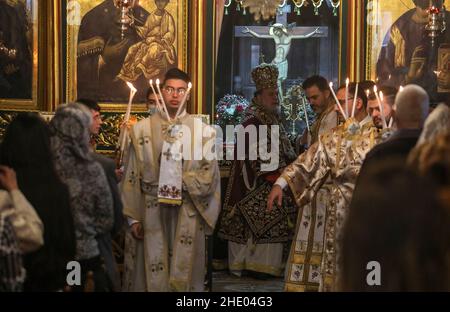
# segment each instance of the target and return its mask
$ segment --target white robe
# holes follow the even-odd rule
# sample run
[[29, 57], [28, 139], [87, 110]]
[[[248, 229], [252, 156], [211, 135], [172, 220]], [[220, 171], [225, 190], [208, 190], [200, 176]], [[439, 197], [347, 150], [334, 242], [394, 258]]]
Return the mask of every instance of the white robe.
[[[203, 291], [205, 274], [205, 236], [212, 233], [218, 217], [220, 206], [220, 176], [217, 160], [183, 160], [183, 204], [179, 206], [171, 206], [158, 203], [157, 194], [160, 158], [163, 142], [163, 132], [169, 123], [158, 113], [137, 123], [131, 130], [132, 143], [129, 150], [125, 175], [121, 186], [125, 215], [142, 223], [144, 230], [144, 241], [136, 241], [127, 230], [125, 241], [124, 281], [123, 291]], [[188, 126], [193, 133], [197, 125], [192, 116], [186, 114], [180, 118], [183, 125]], [[215, 142], [215, 132], [210, 130], [211, 136], [202, 140], [201, 145], [205, 146], [205, 141]], [[200, 123], [200, 131], [204, 131], [207, 125]], [[197, 137], [193, 134], [191, 140]]]

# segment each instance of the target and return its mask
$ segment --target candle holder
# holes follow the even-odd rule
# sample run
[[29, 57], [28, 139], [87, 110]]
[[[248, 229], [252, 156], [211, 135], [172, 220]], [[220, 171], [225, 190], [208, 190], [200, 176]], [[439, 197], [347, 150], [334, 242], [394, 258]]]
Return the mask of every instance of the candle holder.
[[123, 40], [125, 37], [125, 33], [128, 28], [134, 23], [134, 18], [132, 14], [130, 14], [135, 4], [135, 0], [116, 0], [115, 2], [115, 6], [120, 9], [121, 13], [120, 21], [119, 22], [121, 26], [120, 28], [121, 30], [121, 39]]
[[443, 4], [441, 8], [435, 7], [437, 6], [432, 5], [428, 10], [429, 16], [429, 21], [427, 25], [425, 27], [426, 31], [428, 31], [428, 35], [431, 39], [431, 42], [432, 46], [435, 46], [436, 38], [446, 30], [445, 13], [445, 7]]

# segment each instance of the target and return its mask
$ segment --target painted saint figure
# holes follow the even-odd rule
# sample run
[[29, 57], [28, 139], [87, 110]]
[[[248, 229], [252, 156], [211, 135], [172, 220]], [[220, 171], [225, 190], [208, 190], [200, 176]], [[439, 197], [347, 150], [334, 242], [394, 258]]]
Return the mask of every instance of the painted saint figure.
[[171, 68], [176, 66], [177, 60], [176, 51], [174, 45], [176, 37], [176, 25], [173, 17], [165, 8], [170, 0], [155, 0], [157, 9], [149, 15], [148, 19], [143, 27], [136, 27], [138, 34], [143, 40], [130, 47], [122, 68], [118, 76], [121, 80], [132, 82], [136, 81], [143, 74], [147, 80], [159, 78], [162, 79], [166, 71]]

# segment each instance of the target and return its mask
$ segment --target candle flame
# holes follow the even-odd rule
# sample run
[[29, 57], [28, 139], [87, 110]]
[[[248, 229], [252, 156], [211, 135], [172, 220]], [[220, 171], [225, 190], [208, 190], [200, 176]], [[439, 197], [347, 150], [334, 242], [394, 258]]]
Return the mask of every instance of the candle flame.
[[156, 81], [156, 84], [159, 85], [160, 85], [160, 82], [159, 77]]
[[379, 92], [380, 96], [380, 100], [383, 101], [384, 98], [383, 93], [382, 91]]
[[126, 83], [130, 89], [134, 92], [137, 92], [137, 90], [132, 83], [128, 82], [126, 82]]
[[366, 93], [367, 97], [371, 96], [370, 95], [370, 90], [368, 89], [367, 88]]
[[377, 86], [375, 85], [373, 89], [376, 94], [377, 92]]
[[330, 82], [329, 84], [330, 88], [333, 88], [333, 82]]
[[188, 87], [188, 89], [191, 89], [192, 88], [192, 84], [193, 83], [189, 82]]
[[350, 82], [349, 78], [347, 78], [346, 81], [346, 85], [348, 86]]
[[400, 85], [399, 92], [402, 92], [404, 88], [405, 87], [401, 86]]

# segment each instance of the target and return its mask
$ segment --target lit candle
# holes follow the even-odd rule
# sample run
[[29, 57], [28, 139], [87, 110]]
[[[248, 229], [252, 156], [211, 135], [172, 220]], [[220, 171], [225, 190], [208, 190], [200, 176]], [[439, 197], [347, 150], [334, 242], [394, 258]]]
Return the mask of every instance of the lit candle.
[[120, 164], [122, 161], [123, 154], [125, 147], [125, 145], [128, 134], [127, 135], [128, 129], [128, 122], [130, 118], [132, 102], [134, 97], [137, 92], [137, 90], [133, 85], [132, 83], [128, 82], [127, 83], [127, 84], [130, 89], [130, 93], [129, 100], [125, 116], [124, 118], [124, 122], [122, 126], [123, 127], [121, 132], [122, 140], [120, 146], [120, 152], [121, 150], [120, 159]]
[[359, 88], [359, 83], [357, 83], [356, 86], [356, 88], [354, 96], [352, 111], [352, 113], [351, 117], [354, 118], [356, 105], [358, 92]]
[[[383, 129], [386, 128], [387, 128], [386, 119], [385, 119], [383, 107], [382, 102], [379, 95], [378, 94], [377, 86], [374, 86], [374, 92], [379, 105], [380, 112], [382, 121], [383, 121]], [[383, 93], [381, 92], [380, 91], [381, 97], [383, 97]]]
[[399, 92], [402, 92], [404, 88], [405, 87], [401, 86], [400, 85]]
[[125, 122], [128, 122], [130, 117], [131, 111], [132, 101], [137, 91], [137, 90], [133, 85], [132, 83], [128, 82], [127, 83], [127, 84], [130, 89], [130, 93], [129, 100], [125, 116]]
[[345, 100], [345, 104], [346, 106], [345, 113], [346, 111], [346, 116], [349, 116], [348, 103], [349, 87], [349, 85], [350, 81], [348, 77], [346, 80]]
[[151, 88], [156, 98], [156, 102], [158, 110], [162, 113], [163, 110], [162, 105], [160, 101], [160, 99], [153, 85], [153, 80], [152, 78], [149, 82]]
[[[367, 100], [369, 100], [370, 94], [370, 90], [368, 89], [364, 92], [366, 92]], [[367, 116], [370, 117], [369, 110], [367, 110]]]
[[331, 92], [335, 100], [337, 105], [338, 105], [340, 111], [345, 120], [347, 119], [347, 116], [346, 116], [344, 111], [339, 101], [340, 100], [338, 100], [333, 88], [333, 83], [331, 82], [330, 81], [329, 85]]
[[160, 87], [160, 80], [158, 79], [156, 80], [156, 84], [158, 92], [158, 93], [161, 99], [163, 108], [165, 113], [166, 113], [168, 121], [169, 121], [170, 123], [171, 119], [167, 110], [167, 109], [164, 98], [163, 99], [162, 93]]
[[182, 111], [182, 109], [189, 95], [192, 88], [192, 83], [189, 82], [187, 91], [186, 92], [184, 95], [184, 96], [177, 111], [176, 117], [174, 118], [178, 118]]

